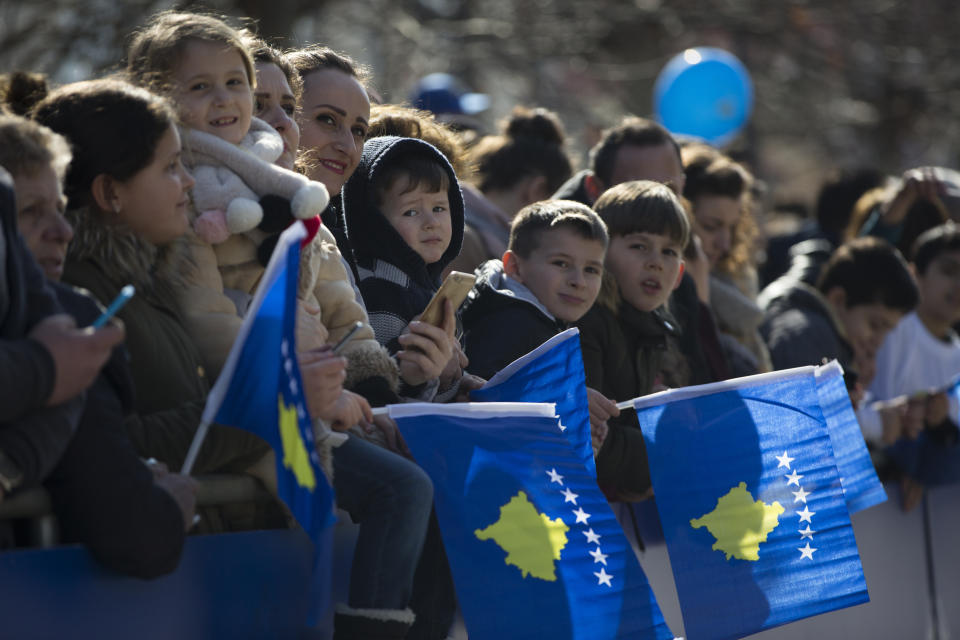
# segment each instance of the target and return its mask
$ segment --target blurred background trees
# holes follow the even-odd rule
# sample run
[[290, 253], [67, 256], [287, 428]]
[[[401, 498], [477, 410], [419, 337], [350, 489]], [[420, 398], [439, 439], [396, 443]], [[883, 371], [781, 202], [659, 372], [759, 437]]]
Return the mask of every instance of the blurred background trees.
[[317, 42], [345, 51], [372, 68], [375, 90], [387, 101], [404, 102], [418, 78], [433, 71], [447, 71], [461, 78], [472, 90], [489, 93], [493, 104], [482, 117], [489, 129], [516, 104], [541, 105], [561, 113], [575, 152], [583, 154], [599, 131], [627, 113], [650, 115], [653, 80], [668, 58], [690, 46], [717, 46], [735, 53], [749, 69], [755, 86], [755, 111], [747, 131], [731, 146], [737, 155], [747, 160], [770, 188], [769, 204], [788, 202], [811, 204], [823, 175], [832, 167], [874, 166], [894, 174], [921, 163], [957, 166], [956, 140], [960, 134], [960, 43], [954, 35], [960, 18], [954, 0], [849, 0], [843, 3], [821, 0], [770, 2], [766, 0], [446, 0], [212, 0], [204, 4], [155, 0], [6, 0], [0, 4], [0, 69], [46, 71], [59, 83], [91, 77], [119, 65], [127, 36], [152, 13], [164, 9], [208, 9], [237, 18], [250, 17], [264, 36], [283, 48]]

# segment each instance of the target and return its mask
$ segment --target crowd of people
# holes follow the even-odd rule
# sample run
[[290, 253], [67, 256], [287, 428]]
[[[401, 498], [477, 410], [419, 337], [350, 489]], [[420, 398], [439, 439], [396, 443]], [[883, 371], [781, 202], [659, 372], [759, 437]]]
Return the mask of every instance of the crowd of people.
[[[196, 510], [194, 480], [179, 474], [210, 388], [223, 366], [280, 232], [297, 219], [309, 229], [299, 268], [297, 351], [318, 450], [341, 507], [360, 525], [347, 603], [336, 612], [335, 633], [342, 638], [446, 638], [458, 605], [432, 505], [432, 482], [412, 459], [393, 423], [370, 408], [403, 401], [460, 402], [506, 365], [570, 326], [580, 330], [599, 487], [611, 501], [632, 504], [652, 497], [644, 441], [634, 416], [615, 404], [659, 390], [838, 359], [881, 477], [904, 483], [904, 509], [913, 507], [927, 486], [953, 481], [958, 409], [945, 390], [960, 370], [960, 241], [952, 173], [924, 167], [890, 178], [875, 172], [838, 173], [825, 179], [815, 222], [764, 245], [754, 177], [746, 166], [703, 142], [679, 139], [655, 122], [631, 115], [606, 130], [576, 174], [558, 115], [541, 108], [516, 108], [492, 136], [407, 105], [372, 104], [368, 72], [344, 54], [319, 46], [284, 52], [215, 16], [166, 11], [149, 19], [131, 40], [123, 73], [52, 88], [41, 75], [13, 71], [2, 77], [0, 215], [0, 498], [40, 484], [49, 490], [65, 541], [82, 541], [103, 565], [130, 575], [154, 577], [174, 570]], [[194, 472], [250, 474], [275, 491], [274, 452], [250, 433], [214, 424], [201, 450]], [[282, 505], [234, 505], [205, 511], [199, 525], [204, 532], [287, 525]], [[450, 270], [476, 272], [477, 282], [460, 310], [446, 303], [437, 326], [418, 318]], [[89, 329], [97, 314], [129, 283], [137, 294], [107, 327]], [[330, 348], [359, 321], [363, 328], [339, 355]]]

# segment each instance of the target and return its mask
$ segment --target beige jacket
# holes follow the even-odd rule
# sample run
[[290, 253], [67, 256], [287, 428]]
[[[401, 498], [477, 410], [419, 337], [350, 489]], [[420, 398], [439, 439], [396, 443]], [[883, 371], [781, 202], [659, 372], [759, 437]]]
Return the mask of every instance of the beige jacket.
[[[384, 377], [395, 392], [398, 384], [398, 372], [394, 361], [375, 339], [364, 309], [356, 300], [333, 236], [322, 226], [311, 242], [301, 251], [298, 324], [298, 350], [304, 351], [337, 341], [359, 320], [364, 326], [342, 352], [348, 359], [348, 374], [344, 385], [349, 388], [369, 377]], [[222, 368], [240, 326], [242, 310], [228, 293], [252, 296], [264, 271], [256, 256], [257, 243], [254, 238], [258, 232], [232, 236], [227, 242], [215, 246], [207, 244], [191, 233], [188, 237], [191, 260], [183, 265], [189, 271], [183, 275], [188, 284], [180, 293], [180, 303], [185, 312], [188, 330], [199, 348], [207, 370], [215, 377]]]

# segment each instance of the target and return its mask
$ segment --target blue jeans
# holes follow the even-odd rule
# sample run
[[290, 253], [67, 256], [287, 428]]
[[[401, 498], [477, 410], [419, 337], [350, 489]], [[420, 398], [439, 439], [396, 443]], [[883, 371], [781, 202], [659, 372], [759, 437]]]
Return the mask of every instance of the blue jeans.
[[349, 605], [353, 608], [402, 609], [409, 605], [415, 572], [424, 542], [432, 508], [433, 488], [429, 476], [411, 461], [352, 435], [342, 446], [333, 449], [334, 487], [338, 506], [347, 511], [360, 528], [351, 570]]

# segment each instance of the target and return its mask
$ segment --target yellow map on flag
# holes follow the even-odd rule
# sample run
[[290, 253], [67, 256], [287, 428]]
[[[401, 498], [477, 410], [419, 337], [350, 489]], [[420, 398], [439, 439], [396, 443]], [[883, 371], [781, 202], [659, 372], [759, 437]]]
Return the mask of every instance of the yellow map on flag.
[[711, 549], [723, 551], [728, 561], [733, 557], [754, 562], [759, 560], [759, 545], [767, 540], [768, 534], [774, 530], [779, 523], [779, 517], [786, 510], [776, 501], [769, 505], [759, 500], [755, 500], [747, 490], [745, 481], [741, 483], [718, 500], [715, 509], [699, 518], [691, 519], [690, 524], [694, 529], [706, 527], [716, 540]]
[[518, 568], [525, 579], [528, 575], [547, 581], [556, 581], [555, 561], [560, 559], [562, 550], [568, 542], [566, 533], [570, 528], [559, 518], [552, 520], [544, 514], [538, 512], [536, 508], [529, 500], [525, 492], [521, 491], [506, 504], [501, 506], [499, 519], [484, 529], [475, 529], [474, 536], [483, 541], [493, 539], [507, 554], [505, 562]]
[[284, 403], [282, 394], [278, 394], [278, 419], [283, 451], [283, 464], [286, 468], [291, 469], [299, 485], [312, 491], [316, 486], [316, 479], [309, 460], [309, 455], [300, 433], [297, 412], [295, 406], [288, 406]]

